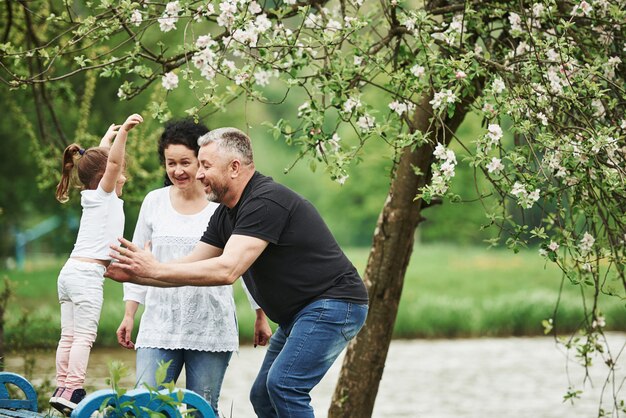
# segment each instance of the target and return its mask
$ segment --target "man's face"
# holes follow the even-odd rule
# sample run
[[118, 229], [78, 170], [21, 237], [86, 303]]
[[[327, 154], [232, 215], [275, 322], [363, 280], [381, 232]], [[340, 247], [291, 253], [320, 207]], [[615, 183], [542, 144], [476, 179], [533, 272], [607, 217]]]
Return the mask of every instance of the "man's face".
[[225, 197], [229, 189], [229, 185], [228, 166], [229, 162], [224, 155], [220, 154], [218, 146], [213, 141], [207, 145], [201, 147], [198, 154], [198, 158], [200, 165], [196, 177], [204, 186], [204, 190], [208, 200], [218, 203], [223, 203]]

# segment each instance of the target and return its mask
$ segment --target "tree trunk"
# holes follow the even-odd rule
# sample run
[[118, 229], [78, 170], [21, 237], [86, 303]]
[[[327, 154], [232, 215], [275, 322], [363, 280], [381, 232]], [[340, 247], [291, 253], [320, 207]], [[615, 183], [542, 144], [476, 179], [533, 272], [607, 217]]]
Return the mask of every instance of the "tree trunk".
[[[329, 418], [348, 417], [364, 418], [371, 416], [391, 339], [406, 271], [413, 249], [415, 228], [423, 220], [421, 213], [426, 204], [420, 199], [414, 200], [419, 188], [427, 184], [430, 179], [430, 167], [434, 158], [433, 153], [436, 141], [447, 145], [469, 109], [466, 103], [460, 105], [455, 116], [433, 131], [431, 122], [432, 108], [429, 103], [432, 97], [426, 97], [416, 111], [410, 126], [411, 131], [419, 130], [425, 134], [430, 131], [429, 142], [414, 149], [407, 147], [403, 150], [385, 203], [378, 220], [364, 278], [370, 297], [369, 312], [366, 324], [356, 338], [349, 344], [329, 411]], [[415, 168], [419, 169], [422, 175], [415, 175]]]

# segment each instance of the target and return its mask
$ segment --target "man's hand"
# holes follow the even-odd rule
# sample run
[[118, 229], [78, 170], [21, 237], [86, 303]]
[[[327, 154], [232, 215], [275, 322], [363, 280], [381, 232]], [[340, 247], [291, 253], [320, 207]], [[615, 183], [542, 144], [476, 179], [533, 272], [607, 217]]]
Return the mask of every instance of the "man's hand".
[[134, 276], [130, 274], [119, 266], [119, 264], [115, 262], [111, 262], [107, 268], [104, 276], [120, 283], [131, 282], [131, 280]]
[[[110, 256], [118, 262], [110, 264], [123, 270], [129, 275], [137, 277], [141, 277], [154, 278], [159, 270], [159, 264], [150, 251], [150, 242], [147, 243], [144, 249], [139, 248], [138, 246], [123, 238], [118, 238], [118, 241], [125, 247], [113, 245], [109, 247], [116, 252], [110, 253]], [[129, 281], [117, 276], [107, 276], [118, 281]]]
[[116, 332], [118, 343], [123, 347], [127, 349], [134, 349], [135, 346], [131, 339], [132, 332], [134, 325], [134, 318], [129, 316], [125, 315], [121, 323]]
[[264, 313], [261, 309], [257, 309], [257, 317], [255, 321], [254, 330], [254, 348], [258, 345], [263, 346], [267, 345], [272, 335], [272, 331]]

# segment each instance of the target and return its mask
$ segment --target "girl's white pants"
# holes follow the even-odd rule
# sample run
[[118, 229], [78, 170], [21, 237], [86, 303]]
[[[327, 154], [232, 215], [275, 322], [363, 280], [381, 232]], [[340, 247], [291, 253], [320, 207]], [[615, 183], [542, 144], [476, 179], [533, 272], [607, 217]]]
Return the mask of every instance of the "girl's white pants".
[[61, 337], [59, 341], [56, 356], [56, 376], [57, 386], [72, 389], [82, 388], [85, 380], [90, 351], [96, 337], [103, 300], [103, 287], [105, 267], [100, 264], [68, 259], [61, 271], [58, 278], [58, 296], [61, 307]]

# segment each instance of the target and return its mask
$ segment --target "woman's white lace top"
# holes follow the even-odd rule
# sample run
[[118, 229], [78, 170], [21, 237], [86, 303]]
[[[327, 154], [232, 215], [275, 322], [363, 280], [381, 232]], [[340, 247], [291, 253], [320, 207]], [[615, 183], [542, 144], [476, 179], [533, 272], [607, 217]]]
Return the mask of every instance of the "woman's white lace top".
[[[144, 347], [174, 349], [186, 349], [206, 351], [238, 351], [238, 328], [232, 290], [232, 286], [161, 288], [124, 283], [124, 300], [134, 300], [144, 305], [144, 312], [142, 316], [136, 341], [136, 348]], [[142, 248], [149, 239], [152, 244], [152, 251], [157, 260], [164, 262], [185, 256], [193, 249], [207, 226], [210, 218], [218, 205], [212, 202], [199, 213], [192, 215], [183, 215], [174, 210], [170, 198], [170, 186], [155, 190], [147, 194], [142, 204], [133, 238], [133, 242]]]

